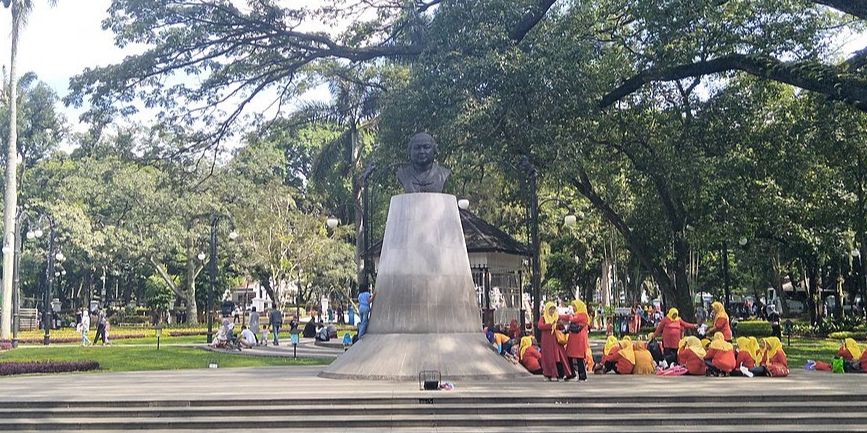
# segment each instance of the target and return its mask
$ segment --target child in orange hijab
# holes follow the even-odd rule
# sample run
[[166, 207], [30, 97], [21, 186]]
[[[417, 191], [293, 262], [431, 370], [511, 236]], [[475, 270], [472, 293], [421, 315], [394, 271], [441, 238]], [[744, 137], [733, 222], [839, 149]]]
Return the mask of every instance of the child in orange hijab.
[[685, 366], [688, 370], [688, 374], [702, 376], [706, 375], [707, 368], [704, 359], [707, 354], [700, 341], [697, 337], [691, 336], [682, 339], [679, 344], [678, 359], [678, 363]]
[[754, 375], [759, 376], [780, 377], [784, 377], [789, 374], [789, 370], [787, 366], [787, 358], [782, 346], [781, 341], [776, 337], [769, 337], [761, 339], [761, 347], [764, 352], [762, 358], [761, 365], [749, 371]]

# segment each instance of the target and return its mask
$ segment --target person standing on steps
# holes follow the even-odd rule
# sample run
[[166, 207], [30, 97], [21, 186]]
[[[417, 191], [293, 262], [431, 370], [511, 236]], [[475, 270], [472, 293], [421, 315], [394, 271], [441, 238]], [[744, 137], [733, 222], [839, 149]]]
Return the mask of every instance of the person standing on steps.
[[369, 287], [365, 285], [362, 287], [358, 297], [359, 303], [359, 312], [360, 320], [358, 328], [358, 338], [361, 338], [366, 333], [369, 322], [372, 303], [373, 303], [375, 295], [370, 292]]
[[278, 307], [276, 302], [274, 303], [271, 310], [269, 314], [269, 323], [271, 327], [273, 336], [273, 346], [279, 346], [279, 331], [282, 324], [283, 318], [282, 313]]

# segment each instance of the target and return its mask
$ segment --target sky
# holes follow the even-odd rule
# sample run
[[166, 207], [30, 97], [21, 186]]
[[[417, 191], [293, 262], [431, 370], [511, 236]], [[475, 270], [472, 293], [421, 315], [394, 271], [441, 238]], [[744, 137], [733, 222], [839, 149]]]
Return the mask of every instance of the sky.
[[[47, 0], [34, 0], [34, 9], [21, 36], [18, 61], [19, 77], [23, 72], [32, 71], [53, 88], [61, 98], [67, 94], [69, 79], [87, 67], [101, 66], [120, 62], [128, 51], [114, 46], [112, 32], [101, 29], [101, 22], [106, 16], [111, 0], [58, 0], [56, 7], [50, 7]], [[7, 41], [11, 31], [11, 19], [7, 9], [0, 9], [0, 41], [0, 64], [8, 68], [10, 52]], [[843, 56], [867, 46], [867, 34], [846, 34], [840, 36], [836, 44]], [[87, 128], [77, 122], [81, 111], [66, 106], [62, 110], [73, 130], [81, 131]], [[307, 99], [328, 99], [327, 87], [321, 86], [303, 97]], [[293, 5], [315, 6], [321, 0], [285, 0]], [[144, 113], [139, 115], [137, 120], [147, 123], [148, 117], [155, 113]], [[261, 98], [259, 106], [263, 111], [270, 101]], [[244, 0], [235, 0], [237, 4], [242, 5]]]

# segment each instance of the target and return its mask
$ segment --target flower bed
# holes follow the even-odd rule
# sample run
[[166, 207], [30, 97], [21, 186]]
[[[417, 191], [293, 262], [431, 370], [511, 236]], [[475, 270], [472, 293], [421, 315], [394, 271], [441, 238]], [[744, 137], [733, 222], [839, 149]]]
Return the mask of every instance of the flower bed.
[[187, 336], [191, 336], [204, 335], [208, 334], [206, 329], [188, 329], [186, 330], [174, 330], [168, 331], [168, 335], [172, 337]]
[[[80, 333], [78, 337], [50, 337], [49, 343], [76, 343], [81, 341]], [[139, 338], [144, 338], [147, 336], [143, 333], [133, 334], [114, 335], [109, 332], [109, 341], [115, 340]], [[42, 344], [44, 340], [43, 337], [29, 337], [19, 339], [20, 344]], [[90, 334], [88, 335], [92, 337], [94, 335]]]
[[0, 362], [0, 376], [22, 374], [45, 373], [56, 373], [80, 371], [86, 371], [99, 369], [99, 363], [94, 361], [28, 361], [26, 362]]

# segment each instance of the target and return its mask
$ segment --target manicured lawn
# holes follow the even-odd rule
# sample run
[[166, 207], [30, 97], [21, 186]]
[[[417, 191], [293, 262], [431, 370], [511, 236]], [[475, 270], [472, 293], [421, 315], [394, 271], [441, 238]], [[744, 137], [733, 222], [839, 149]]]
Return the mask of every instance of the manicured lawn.
[[122, 346], [106, 347], [87, 347], [67, 346], [65, 347], [26, 347], [0, 353], [0, 362], [9, 361], [30, 361], [47, 360], [70, 361], [92, 360], [100, 363], [100, 371], [125, 371], [166, 370], [200, 368], [207, 368], [209, 363], [216, 362], [221, 367], [287, 366], [294, 365], [327, 365], [331, 360], [304, 358], [264, 357], [248, 356], [236, 354], [211, 352], [194, 348], [172, 347], [162, 347], [159, 351], [154, 347], [126, 347]]

